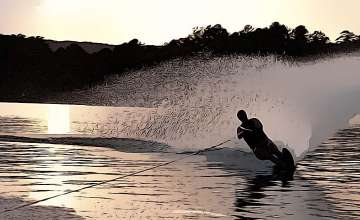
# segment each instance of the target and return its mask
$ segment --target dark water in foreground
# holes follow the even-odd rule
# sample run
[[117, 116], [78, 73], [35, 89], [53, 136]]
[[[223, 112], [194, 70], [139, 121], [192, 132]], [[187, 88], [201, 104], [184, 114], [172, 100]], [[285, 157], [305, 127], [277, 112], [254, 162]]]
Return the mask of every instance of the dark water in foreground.
[[[354, 126], [338, 133], [328, 141], [307, 153], [306, 157], [298, 163], [298, 167], [293, 180], [283, 181], [272, 174], [271, 165], [267, 163], [260, 163], [250, 154], [234, 149], [227, 148], [192, 157], [174, 164], [163, 167], [107, 184], [40, 203], [36, 206], [26, 208], [0, 215], [0, 219], [34, 219], [211, 219], [360, 219], [360, 138], [360, 126]], [[161, 152], [153, 153], [127, 153], [109, 148], [84, 146], [5, 142], [0, 142], [1, 155], [0, 160], [0, 210], [13, 207], [28, 201], [37, 200], [96, 182], [139, 170], [184, 156], [179, 154]]]

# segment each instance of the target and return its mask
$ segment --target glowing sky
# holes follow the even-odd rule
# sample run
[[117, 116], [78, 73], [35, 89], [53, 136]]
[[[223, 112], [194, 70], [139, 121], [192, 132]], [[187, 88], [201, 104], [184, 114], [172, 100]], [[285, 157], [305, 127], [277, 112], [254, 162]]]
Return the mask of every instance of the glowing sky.
[[242, 29], [244, 25], [250, 24], [256, 27], [266, 27], [274, 21], [278, 21], [292, 27], [302, 24], [306, 25], [310, 31], [323, 30], [333, 41], [342, 30], [348, 29], [360, 35], [360, 0], [354, 0], [226, 0], [100, 0], [0, 0], [0, 33], [6, 34], [21, 33], [29, 36], [39, 35], [49, 39], [87, 41], [117, 44], [136, 38], [147, 44], [162, 44], [176, 38], [185, 37], [191, 33], [193, 27], [219, 23], [230, 32], [238, 31]]

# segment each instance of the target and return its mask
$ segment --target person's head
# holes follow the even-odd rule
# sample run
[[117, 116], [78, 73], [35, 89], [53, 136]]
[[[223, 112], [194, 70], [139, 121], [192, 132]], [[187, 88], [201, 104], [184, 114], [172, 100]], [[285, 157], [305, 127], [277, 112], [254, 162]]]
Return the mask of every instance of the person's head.
[[243, 110], [239, 110], [241, 111], [238, 111], [237, 115], [238, 119], [242, 122], [249, 120], [248, 119], [246, 112]]

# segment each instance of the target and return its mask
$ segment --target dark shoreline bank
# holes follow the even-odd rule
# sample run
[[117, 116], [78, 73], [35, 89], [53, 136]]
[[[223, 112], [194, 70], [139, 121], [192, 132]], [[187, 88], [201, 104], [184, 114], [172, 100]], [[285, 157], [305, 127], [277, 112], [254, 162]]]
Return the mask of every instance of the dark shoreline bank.
[[144, 45], [138, 40], [134, 39], [129, 42], [114, 46], [83, 42], [57, 42], [52, 42], [41, 37], [27, 37], [23, 35], [0, 35], [0, 101], [7, 102], [47, 102], [48, 98], [59, 93], [89, 88], [101, 83], [108, 77], [112, 75], [125, 75], [134, 70], [154, 66], [160, 63], [175, 59], [184, 60], [205, 54], [211, 57], [234, 55], [245, 56], [266, 56], [273, 55], [293, 63], [313, 62], [317, 60], [339, 56], [356, 51], [360, 49], [360, 37], [349, 31], [343, 31], [335, 43], [330, 42], [328, 37], [320, 31], [309, 33], [305, 26], [300, 25], [293, 30], [277, 22], [273, 22], [269, 27], [256, 29], [248, 25], [243, 30], [230, 34], [220, 25], [209, 26], [202, 28], [195, 28], [191, 34], [185, 38], [170, 41], [162, 46]]

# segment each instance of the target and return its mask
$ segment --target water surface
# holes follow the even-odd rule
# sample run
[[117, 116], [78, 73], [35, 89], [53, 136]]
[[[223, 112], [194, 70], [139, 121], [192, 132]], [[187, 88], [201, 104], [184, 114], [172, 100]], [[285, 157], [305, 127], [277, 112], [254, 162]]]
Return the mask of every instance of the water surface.
[[[26, 213], [46, 220], [50, 213], [59, 219], [236, 219], [359, 219], [360, 193], [360, 167], [359, 140], [360, 126], [353, 125], [347, 129], [342, 130], [321, 145], [311, 149], [299, 163], [293, 179], [288, 181], [272, 173], [272, 164], [259, 161], [250, 153], [232, 143], [228, 143], [222, 149], [191, 157], [175, 163], [103, 185], [42, 202], [36, 205], [3, 214], [1, 219], [22, 219]], [[178, 154], [171, 148], [155, 148], [156, 143], [145, 141], [139, 142], [135, 139], [119, 140], [106, 148], [97, 146], [93, 139], [89, 141], [88, 133], [81, 133], [80, 124], [75, 122], [76, 132], [70, 130], [68, 135], [82, 135], [80, 141], [87, 141], [85, 146], [78, 145], [18, 142], [14, 140], [0, 143], [1, 156], [0, 161], [0, 210], [14, 207], [27, 202], [41, 199], [101, 181], [110, 179], [183, 157], [188, 154]], [[48, 121], [28, 116], [11, 116], [3, 114], [1, 132], [19, 135], [23, 133], [49, 136]], [[132, 144], [155, 150], [149, 151], [132, 151], [126, 145]]]

